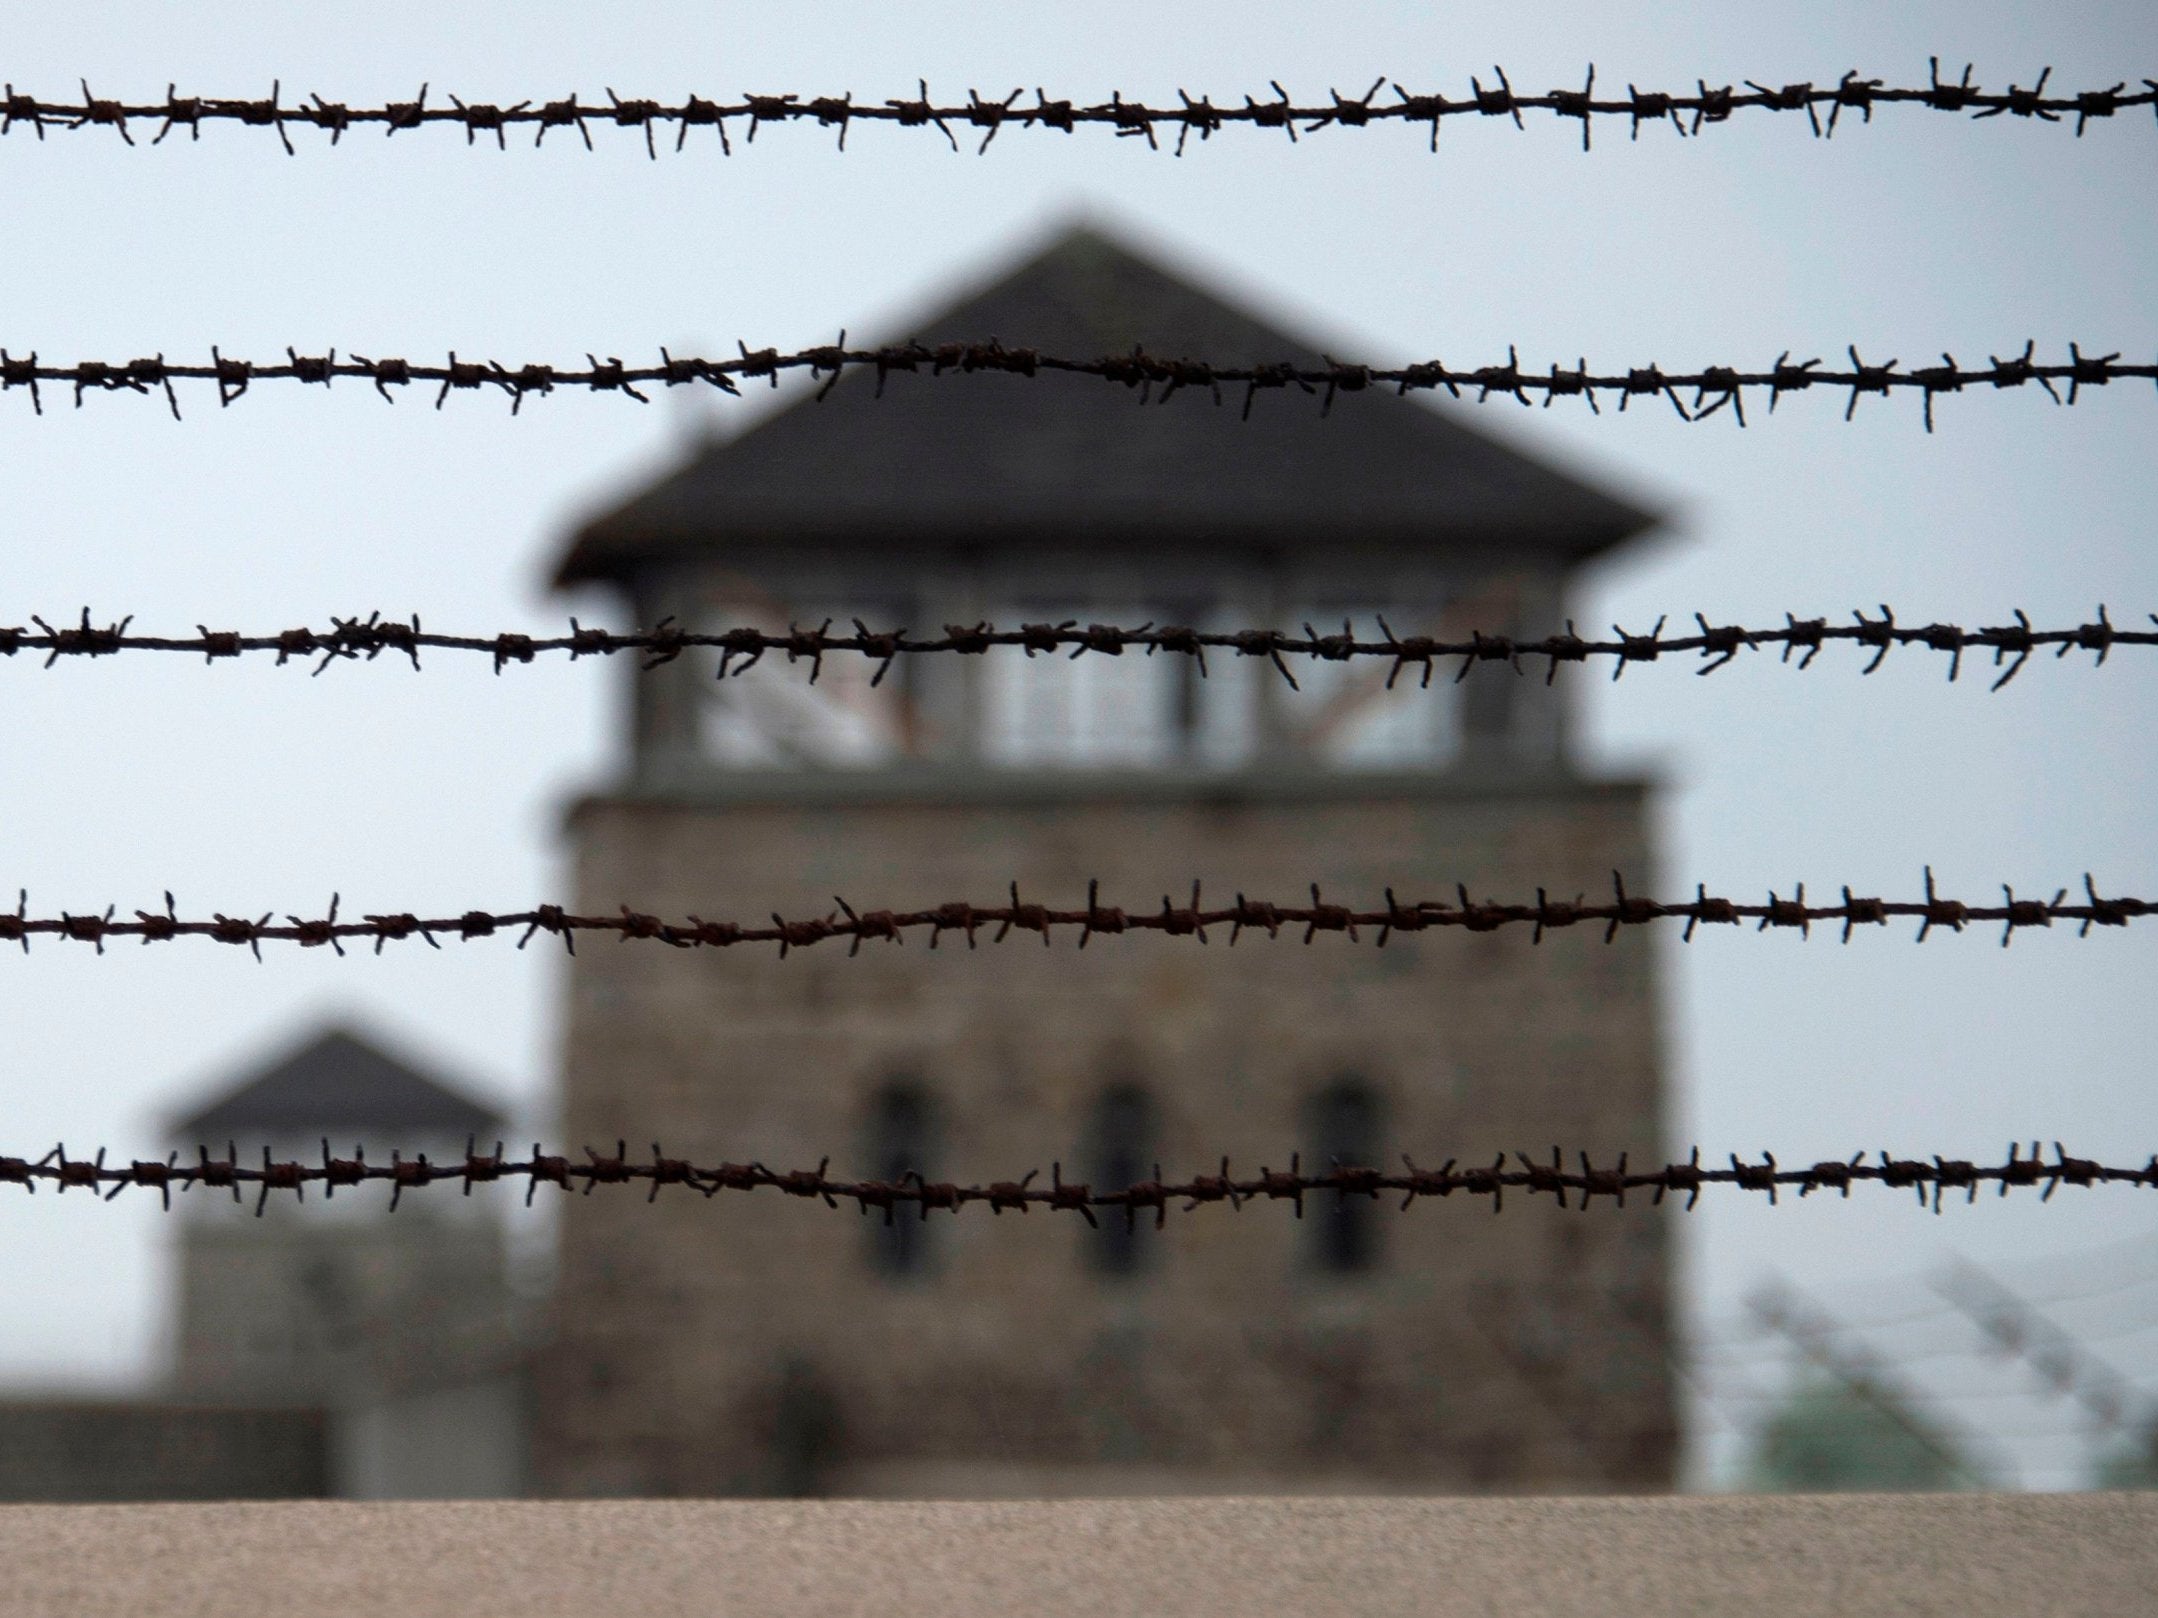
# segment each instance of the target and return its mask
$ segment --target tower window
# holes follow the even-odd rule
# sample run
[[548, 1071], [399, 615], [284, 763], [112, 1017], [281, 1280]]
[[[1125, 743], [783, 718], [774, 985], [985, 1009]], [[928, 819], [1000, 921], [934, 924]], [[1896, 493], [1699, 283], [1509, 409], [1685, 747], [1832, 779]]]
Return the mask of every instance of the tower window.
[[[753, 660], [734, 658], [723, 681], [700, 680], [697, 707], [700, 747], [708, 758], [731, 767], [862, 768], [889, 765], [915, 748], [920, 717], [911, 687], [919, 671], [906, 657], [880, 679], [876, 662], [851, 655], [823, 659], [814, 685], [785, 657], [769, 656]], [[792, 628], [796, 614], [782, 612], [771, 600], [734, 597], [716, 600], [697, 626], [709, 634], [744, 626], [777, 634]], [[905, 602], [860, 600], [801, 611], [800, 620], [810, 626], [829, 620], [834, 633], [848, 633], [856, 620], [877, 627], [905, 624], [914, 616]]]
[[[1419, 769], [1448, 764], [1458, 752], [1461, 694], [1499, 688], [1501, 681], [1475, 677], [1486, 673], [1511, 674], [1508, 669], [1479, 664], [1457, 693], [1449, 674], [1427, 685], [1420, 677], [1389, 678], [1393, 671], [1374, 660], [1316, 661], [1292, 659], [1298, 687], [1281, 690], [1278, 678], [1267, 687], [1267, 699], [1294, 746], [1329, 767], [1344, 769]], [[1310, 627], [1321, 635], [1347, 633], [1361, 640], [1379, 640], [1391, 632], [1407, 635], [1439, 633], [1446, 627], [1437, 614], [1405, 603], [1384, 607], [1290, 609], [1283, 614], [1283, 626]]]
[[[1337, 1168], [1375, 1168], [1380, 1156], [1381, 1106], [1375, 1091], [1361, 1080], [1351, 1078], [1338, 1082], [1315, 1097], [1307, 1110], [1305, 1173], [1326, 1174]], [[1321, 1272], [1351, 1274], [1367, 1271], [1376, 1264], [1380, 1236], [1378, 1203], [1368, 1195], [1322, 1191], [1308, 1201], [1305, 1216], [1311, 1261]]]
[[[1093, 655], [1076, 658], [1062, 652], [1048, 655], [1008, 655], [983, 662], [983, 752], [990, 761], [1007, 766], [1094, 768], [1124, 765], [1157, 766], [1169, 762], [1180, 748], [1178, 672], [1182, 659], [1129, 652], [1119, 656]], [[1037, 603], [1006, 608], [994, 620], [1009, 628], [1023, 622], [1136, 624], [1161, 621], [1160, 613], [1106, 603], [1066, 606]]]
[[[1103, 1090], [1094, 1103], [1087, 1144], [1087, 1179], [1098, 1193], [1122, 1190], [1151, 1178], [1151, 1164], [1158, 1149], [1155, 1107], [1146, 1093], [1134, 1084], [1117, 1084]], [[1147, 1244], [1151, 1234], [1144, 1222], [1128, 1217], [1125, 1208], [1101, 1209], [1098, 1228], [1086, 1232], [1090, 1265], [1099, 1275], [1128, 1277], [1143, 1268], [1149, 1255]]]
[[[866, 1157], [872, 1178], [893, 1182], [912, 1176], [932, 1178], [936, 1128], [934, 1104], [918, 1085], [903, 1081], [886, 1085], [873, 1100], [870, 1111]], [[917, 1278], [926, 1273], [931, 1255], [931, 1235], [920, 1205], [912, 1202], [894, 1206], [890, 1223], [875, 1222], [871, 1228], [869, 1256], [873, 1268], [896, 1281]]]

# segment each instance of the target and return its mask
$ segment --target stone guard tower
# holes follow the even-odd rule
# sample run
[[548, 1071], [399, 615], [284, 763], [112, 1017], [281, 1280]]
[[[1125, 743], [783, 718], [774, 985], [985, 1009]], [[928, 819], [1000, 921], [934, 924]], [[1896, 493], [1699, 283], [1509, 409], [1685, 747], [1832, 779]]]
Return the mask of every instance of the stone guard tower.
[[[567, 1199], [556, 1340], [540, 1366], [539, 1478], [555, 1492], [969, 1494], [1316, 1488], [1653, 1488], [1672, 1478], [1664, 1224], [1651, 1211], [1351, 1203], [1206, 1209], [1155, 1228], [979, 1213], [882, 1225], [785, 1198]], [[571, 1145], [663, 1142], [669, 1154], [984, 1182], [1052, 1163], [1099, 1186], [1235, 1163], [1478, 1159], [1553, 1143], [1652, 1157], [1661, 1145], [1657, 998], [1646, 940], [1398, 935], [1387, 945], [1101, 937], [1080, 957], [1067, 944], [794, 952], [583, 950], [568, 969], [564, 1115]], [[1000, 896], [1013, 878], [1029, 898], [1150, 905], [1166, 892], [1340, 897], [1567, 892], [1652, 876], [1641, 782], [1584, 779], [1569, 762], [1565, 689], [1485, 663], [1464, 684], [1386, 691], [1384, 665], [1300, 668], [1295, 692], [1258, 659], [1046, 657], [905, 658], [872, 690], [869, 667], [832, 660], [815, 686], [780, 658], [723, 681], [691, 657], [635, 677], [628, 774], [572, 816], [579, 905], [726, 916]], [[1648, 516], [1410, 399], [1262, 397], [1249, 419], [1197, 392], [1149, 405], [1093, 379], [844, 379], [821, 404], [798, 400], [582, 527], [559, 568], [562, 585], [610, 585], [638, 622], [771, 626], [859, 617], [872, 627], [1046, 621], [1293, 625], [1539, 634], [1560, 627], [1569, 569], [1649, 526]], [[1093, 230], [1075, 230], [915, 330], [1086, 355], [1132, 348], [1264, 362], [1310, 355], [1302, 343]]]
[[[523, 1490], [526, 1416], [521, 1364], [529, 1336], [509, 1289], [504, 1229], [498, 1199], [431, 1194], [406, 1199], [393, 1217], [379, 1183], [278, 1206], [275, 1219], [256, 1219], [254, 1201], [200, 1189], [180, 1201], [176, 1352], [168, 1396], [210, 1408], [319, 1409], [327, 1414], [328, 1486], [333, 1493], [381, 1498], [487, 1495]], [[474, 1136], [487, 1151], [503, 1129], [497, 1112], [351, 1030], [333, 1026], [316, 1032], [170, 1125], [179, 1151], [318, 1161], [326, 1138], [341, 1156], [361, 1145], [379, 1162], [391, 1152], [459, 1162]]]

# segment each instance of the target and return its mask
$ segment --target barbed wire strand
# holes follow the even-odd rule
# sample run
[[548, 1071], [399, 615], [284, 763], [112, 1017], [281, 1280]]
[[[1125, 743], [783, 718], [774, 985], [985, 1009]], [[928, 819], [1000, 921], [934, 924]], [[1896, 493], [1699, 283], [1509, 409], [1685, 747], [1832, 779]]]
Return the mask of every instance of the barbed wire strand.
[[1668, 127], [1689, 138], [1742, 112], [1803, 113], [1815, 138], [1832, 138], [1846, 112], [1869, 124], [1877, 107], [1909, 106], [1981, 120], [2005, 115], [2048, 124], [2072, 117], [2079, 139], [2091, 121], [2158, 104], [2158, 79], [2049, 95], [2050, 66], [2031, 84], [1989, 91], [1973, 81], [1974, 63], [1946, 81], [1934, 56], [1927, 84], [1896, 85], [1849, 70], [1834, 82], [1697, 84], [1693, 91], [1643, 90], [1629, 83], [1625, 95], [1596, 95], [1596, 68], [1588, 66], [1581, 88], [1517, 91], [1503, 67], [1494, 67], [1490, 85], [1472, 75], [1466, 96], [1418, 92], [1381, 75], [1360, 96], [1329, 90], [1326, 102], [1297, 103], [1276, 79], [1270, 97], [1221, 102], [1178, 89], [1176, 106], [1148, 104], [1112, 91], [1107, 101], [1085, 102], [1016, 88], [1000, 99], [970, 88], [964, 102], [934, 103], [923, 79], [915, 97], [856, 102], [855, 95], [743, 94], [732, 100], [689, 94], [680, 103], [619, 95], [609, 86], [604, 104], [572, 95], [504, 104], [457, 97], [431, 104], [429, 83], [410, 101], [356, 106], [315, 95], [287, 105], [275, 80], [267, 97], [182, 96], [171, 82], [162, 101], [132, 102], [96, 95], [83, 79], [78, 101], [44, 100], [7, 84], [0, 94], [0, 135], [25, 124], [42, 140], [49, 130], [111, 129], [133, 147], [132, 125], [157, 123], [154, 146], [182, 127], [198, 142], [205, 122], [273, 129], [289, 155], [293, 126], [326, 131], [333, 147], [350, 131], [377, 125], [389, 136], [429, 125], [459, 126], [472, 146], [488, 134], [505, 150], [509, 131], [531, 128], [537, 148], [551, 130], [574, 129], [590, 151], [593, 124], [641, 130], [650, 157], [658, 158], [658, 134], [673, 125], [678, 153], [694, 128], [712, 128], [723, 155], [735, 149], [728, 124], [745, 125], [746, 144], [764, 127], [804, 122], [835, 130], [841, 152], [853, 125], [864, 123], [937, 130], [955, 153], [961, 148], [957, 128], [982, 131], [977, 156], [1006, 128], [1070, 133], [1098, 125], [1157, 149], [1172, 129], [1179, 157], [1195, 133], [1203, 143], [1232, 125], [1282, 131], [1291, 142], [1320, 131], [1392, 124], [1427, 125], [1434, 153], [1442, 124], [1450, 118], [1504, 119], [1525, 130], [1525, 112], [1578, 121], [1584, 151], [1591, 149], [1596, 119], [1623, 120], [1636, 141], [1643, 126]]
[[1003, 906], [953, 902], [918, 910], [856, 909], [840, 896], [825, 916], [790, 920], [774, 913], [769, 926], [688, 916], [675, 921], [621, 907], [616, 915], [579, 915], [552, 904], [506, 914], [479, 910], [427, 920], [408, 912], [341, 920], [338, 895], [321, 918], [246, 916], [181, 917], [168, 890], [163, 912], [136, 910], [131, 920], [116, 919], [116, 905], [97, 912], [32, 916], [23, 891], [15, 913], [0, 912], [0, 943], [15, 942], [26, 952], [39, 936], [91, 943], [102, 955], [105, 943], [134, 937], [146, 945], [194, 937], [251, 949], [259, 961], [264, 942], [343, 950], [344, 941], [371, 940], [378, 955], [385, 944], [418, 937], [439, 950], [441, 937], [469, 940], [520, 929], [519, 950], [542, 932], [559, 938], [573, 954], [575, 934], [592, 932], [692, 949], [774, 944], [781, 956], [828, 940], [847, 939], [850, 958], [868, 940], [902, 944], [907, 933], [928, 930], [931, 949], [948, 933], [963, 936], [971, 950], [986, 929], [993, 944], [1017, 933], [1038, 935], [1046, 948], [1057, 930], [1076, 931], [1080, 949], [1096, 937], [1148, 931], [1210, 942], [1209, 929], [1227, 928], [1231, 947], [1248, 931], [1272, 938], [1301, 927], [1306, 946], [1321, 933], [1342, 934], [1354, 943], [1369, 931], [1380, 948], [1394, 935], [1454, 927], [1478, 933], [1529, 925], [1538, 944], [1547, 931], [1601, 924], [1607, 944], [1624, 928], [1681, 920], [1689, 943], [1699, 927], [1757, 922], [1756, 932], [1787, 928], [1809, 938], [1814, 924], [1840, 924], [1845, 944], [1857, 928], [1914, 918], [1920, 943], [1937, 930], [2000, 923], [2003, 948], [2023, 929], [2078, 923], [2078, 936], [2158, 913], [2158, 900], [2099, 894], [2090, 875], [2084, 876], [2085, 901], [2071, 903], [2064, 887], [2051, 900], [2019, 899], [2005, 883], [2000, 905], [1971, 904], [1939, 894], [1928, 866], [1922, 900], [1855, 896], [1846, 883], [1839, 904], [1809, 905], [1801, 882], [1787, 899], [1773, 890], [1758, 904], [1705, 894], [1674, 904], [1631, 894], [1617, 871], [1609, 903], [1553, 899], [1540, 887], [1534, 904], [1472, 900], [1464, 885], [1457, 888], [1458, 905], [1436, 900], [1399, 901], [1388, 887], [1385, 908], [1360, 910], [1326, 901], [1314, 882], [1309, 905], [1281, 905], [1237, 895], [1233, 905], [1207, 908], [1197, 881], [1186, 906], [1164, 897], [1158, 912], [1101, 904], [1098, 883], [1090, 881], [1085, 908], [1058, 909], [1022, 900], [1015, 881]]
[[407, 1191], [455, 1182], [469, 1195], [474, 1184], [523, 1179], [529, 1202], [543, 1184], [590, 1194], [600, 1185], [643, 1184], [653, 1202], [663, 1187], [678, 1185], [706, 1196], [766, 1189], [892, 1217], [903, 1208], [921, 1216], [979, 1205], [997, 1214], [1042, 1208], [1079, 1213], [1093, 1224], [1095, 1210], [1121, 1209], [1130, 1221], [1149, 1211], [1157, 1228], [1174, 1212], [1225, 1202], [1233, 1209], [1261, 1200], [1291, 1201], [1302, 1218], [1305, 1197], [1400, 1197], [1403, 1211], [1424, 1198], [1487, 1197], [1498, 1213], [1508, 1190], [1586, 1210], [1599, 1198], [1624, 1208], [1628, 1194], [1647, 1193], [1651, 1206], [1682, 1196], [1688, 1210], [1709, 1187], [1728, 1187], [1778, 1200], [1780, 1193], [1849, 1192], [1853, 1185], [1871, 1183], [1914, 1191], [1921, 1206], [1940, 1212], [1946, 1193], [1962, 1190], [1970, 1203], [1983, 1187], [2038, 1189], [2045, 1202], [2062, 1186], [2158, 1186], [2158, 1153], [2141, 1167], [2110, 1166], [2070, 1155], [2056, 1142], [2052, 1159], [2012, 1142], [2005, 1162], [1993, 1166], [1944, 1157], [1853, 1156], [1797, 1168], [1781, 1167], [1772, 1153], [1752, 1162], [1731, 1154], [1727, 1167], [1705, 1166], [1696, 1147], [1687, 1161], [1634, 1170], [1623, 1152], [1601, 1169], [1583, 1152], [1575, 1169], [1555, 1146], [1547, 1163], [1526, 1153], [1498, 1154], [1488, 1166], [1420, 1168], [1404, 1154], [1401, 1172], [1337, 1163], [1323, 1173], [1304, 1173], [1298, 1153], [1285, 1173], [1262, 1167], [1256, 1177], [1236, 1178], [1223, 1157], [1219, 1173], [1170, 1182], [1161, 1177], [1109, 1191], [1064, 1180], [1058, 1163], [1044, 1186], [1038, 1172], [985, 1185], [932, 1181], [911, 1171], [889, 1180], [853, 1180], [829, 1175], [829, 1156], [814, 1170], [778, 1172], [756, 1162], [701, 1167], [653, 1148], [650, 1160], [630, 1156], [623, 1142], [611, 1156], [586, 1148], [584, 1162], [534, 1149], [524, 1161], [478, 1152], [472, 1140], [461, 1163], [392, 1153], [388, 1162], [335, 1156], [325, 1138], [320, 1162], [273, 1158], [265, 1145], [260, 1165], [242, 1161], [235, 1145], [215, 1159], [205, 1145], [190, 1164], [175, 1151], [163, 1159], [107, 1164], [107, 1151], [71, 1158], [62, 1144], [36, 1159], [0, 1156], [0, 1184], [93, 1190], [109, 1201], [130, 1187], [159, 1191], [168, 1210], [175, 1191], [255, 1188], [258, 1215], [274, 1192], [303, 1193], [313, 1183], [331, 1197], [337, 1189], [375, 1182], [390, 1185], [393, 1209]]
[[1634, 398], [1661, 397], [1686, 421], [1707, 420], [1726, 408], [1743, 428], [1746, 393], [1768, 393], [1771, 413], [1786, 394], [1817, 388], [1847, 391], [1846, 421], [1864, 396], [1917, 391], [1930, 433], [1936, 397], [1975, 388], [2040, 387], [2057, 405], [2078, 403], [2082, 390], [2124, 381], [2158, 381], [2158, 364], [2122, 360], [2119, 352], [2088, 355], [2074, 342], [2065, 361], [2039, 362], [2032, 339], [2018, 356], [1991, 355], [1985, 367], [1966, 367], [1944, 352], [1941, 365], [1903, 368], [1899, 360], [1869, 364], [1850, 345], [1848, 369], [1823, 369], [1819, 358], [1794, 363], [1787, 350], [1768, 369], [1744, 370], [1720, 364], [1677, 373], [1653, 364], [1616, 372], [1591, 372], [1586, 361], [1524, 371], [1512, 345], [1506, 364], [1461, 368], [1433, 360], [1386, 368], [1344, 362], [1236, 364], [1132, 351], [1092, 357], [1059, 356], [995, 341], [847, 347], [843, 330], [836, 342], [787, 353], [739, 344], [734, 358], [680, 357], [663, 348], [658, 365], [633, 365], [587, 353], [585, 367], [461, 359], [451, 350], [443, 364], [326, 353], [304, 356], [289, 346], [284, 364], [227, 358], [214, 346], [208, 364], [169, 361], [161, 354], [120, 362], [88, 360], [58, 366], [0, 348], [0, 392], [24, 388], [41, 415], [43, 385], [68, 386], [78, 409], [89, 392], [162, 392], [176, 420], [180, 415], [176, 381], [215, 383], [221, 406], [229, 406], [258, 382], [288, 381], [329, 386], [341, 378], [364, 381], [394, 403], [393, 388], [435, 385], [438, 410], [455, 390], [493, 389], [508, 397], [515, 416], [526, 397], [577, 388], [650, 402], [643, 387], [707, 385], [737, 395], [740, 381], [763, 379], [775, 387], [784, 372], [806, 371], [829, 391], [848, 370], [875, 370], [880, 394], [892, 373], [944, 376], [990, 372], [1033, 378], [1056, 374], [1098, 378], [1136, 391], [1140, 404], [1188, 390], [1208, 392], [1219, 406], [1225, 387], [1242, 387], [1245, 417], [1261, 392], [1295, 388], [1320, 398], [1324, 416], [1339, 395], [1389, 387], [1399, 394], [1438, 390], [1477, 401], [1581, 398], [1600, 415], [1599, 395], [1616, 396], [1621, 412]]
[[809, 683], [817, 683], [826, 656], [860, 656], [879, 664], [870, 684], [879, 686], [900, 656], [938, 654], [982, 655], [994, 648], [1018, 648], [1030, 657], [1059, 653], [1118, 656], [1129, 650], [1193, 657], [1205, 677], [1208, 651], [1267, 659], [1292, 687], [1298, 684], [1287, 660], [1392, 659], [1388, 690], [1410, 671], [1428, 688], [1437, 663], [1458, 658], [1457, 683], [1479, 663], [1547, 659], [1547, 684], [1562, 665], [1610, 658], [1615, 680], [1632, 664], [1697, 653], [1704, 676], [1726, 666], [1743, 652], [1773, 649], [1805, 671], [1830, 642], [1851, 642], [1874, 652], [1863, 673], [1879, 670], [1891, 650], [1916, 647], [1948, 655], [1948, 679], [1957, 679], [1965, 652], [1992, 653], [1998, 691], [2039, 651], [2090, 651], [2098, 666], [2116, 646], [2158, 647], [2158, 614], [2151, 614], [2152, 630], [2118, 628], [2102, 603], [2094, 620], [2072, 627], [2038, 630], [2020, 609], [2014, 623], [1968, 629], [1947, 623], [1903, 624], [1885, 603], [1877, 619], [1855, 611], [1850, 625], [1786, 614], [1784, 626], [1750, 628], [1694, 617], [1700, 633], [1664, 636], [1665, 618], [1644, 635], [1613, 625], [1613, 640], [1583, 639], [1569, 620], [1565, 634], [1521, 637], [1472, 631], [1468, 639], [1396, 634], [1380, 616], [1381, 639], [1359, 638], [1346, 620], [1340, 634], [1322, 634], [1306, 621], [1301, 635], [1272, 629], [1205, 630], [1149, 622], [1136, 627], [1063, 622], [945, 625], [941, 635], [913, 636], [905, 630], [874, 630], [856, 618], [851, 632], [791, 625], [784, 633], [745, 626], [695, 633], [665, 619], [654, 629], [615, 633], [569, 621], [569, 634], [551, 636], [506, 632], [480, 636], [427, 632], [418, 618], [331, 617], [329, 629], [302, 627], [254, 635], [199, 626], [195, 637], [131, 634], [132, 616], [95, 624], [86, 606], [76, 624], [56, 626], [33, 614], [34, 630], [0, 625], [0, 656], [44, 653], [47, 668], [61, 659], [148, 652], [200, 655], [207, 661], [273, 653], [278, 666], [313, 659], [316, 676], [341, 660], [373, 660], [388, 651], [420, 668], [422, 650], [470, 652], [491, 656], [495, 672], [554, 652], [577, 658], [638, 653], [649, 670], [697, 649], [719, 650], [718, 678], [745, 673], [770, 653], [810, 665]]

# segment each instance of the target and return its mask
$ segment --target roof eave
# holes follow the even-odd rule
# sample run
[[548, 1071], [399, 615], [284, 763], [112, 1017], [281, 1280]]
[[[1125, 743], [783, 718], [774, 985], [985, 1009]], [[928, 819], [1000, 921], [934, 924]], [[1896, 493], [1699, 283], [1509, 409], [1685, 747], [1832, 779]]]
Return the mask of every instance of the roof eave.
[[[1040, 526], [988, 523], [970, 527], [938, 526], [917, 531], [849, 526], [829, 532], [751, 524], [730, 530], [723, 541], [715, 539], [723, 524], [697, 533], [604, 519], [578, 531], [550, 581], [556, 591], [601, 584], [624, 588], [647, 566], [722, 557], [736, 548], [889, 553], [895, 549], [996, 550], [1008, 545], [1040, 546], [1046, 536]], [[1662, 517], [1622, 507], [1605, 518], [1517, 529], [1412, 525], [1354, 528], [1328, 543], [1317, 555], [1404, 555], [1426, 550], [1484, 555], [1526, 552], [1572, 566], [1597, 558], [1663, 526]], [[1073, 542], [1110, 550], [1148, 550], [1167, 542], [1226, 552], [1265, 552], [1310, 544], [1311, 529], [1301, 524], [1239, 529], [1231, 537], [1195, 536], [1191, 524], [1176, 522], [1155, 527], [1119, 526], [1114, 532], [1071, 532]]]

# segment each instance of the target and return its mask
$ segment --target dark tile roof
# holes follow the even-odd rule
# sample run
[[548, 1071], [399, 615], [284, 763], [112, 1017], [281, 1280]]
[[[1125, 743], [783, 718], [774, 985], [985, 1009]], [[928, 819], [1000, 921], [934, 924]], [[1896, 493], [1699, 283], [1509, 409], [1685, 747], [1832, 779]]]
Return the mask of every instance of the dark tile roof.
[[503, 1119], [492, 1109], [408, 1065], [346, 1029], [331, 1027], [172, 1124], [171, 1135], [190, 1144], [293, 1136], [334, 1129], [342, 1134], [358, 1127], [373, 1136], [364, 1143], [384, 1150], [400, 1144], [399, 1135], [462, 1135], [497, 1130]]
[[[1496, 441], [1422, 399], [1377, 392], [1341, 396], [1323, 421], [1315, 399], [1297, 392], [1261, 395], [1249, 421], [1240, 420], [1241, 389], [1225, 389], [1221, 407], [1199, 389], [1142, 409], [1134, 393], [1095, 378], [978, 374], [938, 378], [892, 373], [879, 401], [873, 374], [849, 373], [821, 404], [806, 395], [736, 437], [703, 446], [675, 471], [582, 527], [559, 565], [558, 583], [617, 578], [644, 560], [718, 551], [733, 541], [883, 549], [912, 542], [1005, 545], [1058, 540], [1146, 549], [1258, 545], [1290, 555], [1465, 543], [1527, 548], [1573, 560], [1650, 527], [1652, 515]], [[928, 341], [996, 338], [1007, 345], [1087, 357], [1132, 349], [1243, 362], [1316, 359], [1313, 344], [1284, 333], [1091, 228], [1074, 229], [982, 290], [900, 334]]]

